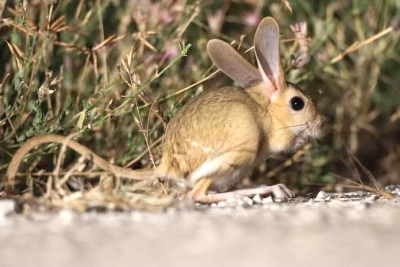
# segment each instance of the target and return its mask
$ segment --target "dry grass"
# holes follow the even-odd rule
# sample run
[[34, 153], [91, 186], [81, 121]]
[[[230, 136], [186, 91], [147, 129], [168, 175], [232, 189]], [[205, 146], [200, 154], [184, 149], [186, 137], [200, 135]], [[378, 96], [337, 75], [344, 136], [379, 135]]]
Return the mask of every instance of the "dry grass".
[[[319, 107], [329, 119], [326, 136], [319, 144], [315, 144], [294, 155], [280, 155], [271, 159], [256, 172], [257, 182], [265, 183], [262, 177], [290, 184], [303, 193], [325, 184], [325, 188], [336, 183], [335, 176], [356, 178], [353, 171], [364, 165], [372, 173], [378, 186], [399, 182], [400, 144], [399, 126], [400, 76], [396, 74], [399, 67], [399, 1], [350, 1], [346, 0], [316, 1], [174, 1], [170, 0], [102, 1], [0, 1], [0, 84], [0, 177], [2, 177], [15, 150], [30, 137], [46, 133], [77, 134], [79, 140], [106, 159], [119, 165], [137, 168], [152, 168], [160, 158], [160, 144], [169, 119], [188, 99], [208, 89], [232, 82], [223, 75], [210, 79], [216, 73], [206, 53], [206, 42], [212, 38], [220, 38], [230, 42], [251, 57], [251, 40], [255, 28], [262, 17], [271, 15], [281, 24], [284, 56], [283, 62], [290, 81], [298, 83], [310, 94], [314, 96]], [[39, 147], [27, 156], [16, 185], [24, 199], [38, 199], [52, 206], [70, 206], [82, 211], [99, 205], [105, 209], [158, 208], [170, 205], [177, 193], [177, 187], [156, 182], [138, 183], [122, 181], [100, 171], [71, 151], [57, 148], [54, 144]], [[363, 164], [348, 167], [341, 160], [348, 153], [345, 147]], [[367, 181], [369, 176], [362, 172], [359, 181]]]

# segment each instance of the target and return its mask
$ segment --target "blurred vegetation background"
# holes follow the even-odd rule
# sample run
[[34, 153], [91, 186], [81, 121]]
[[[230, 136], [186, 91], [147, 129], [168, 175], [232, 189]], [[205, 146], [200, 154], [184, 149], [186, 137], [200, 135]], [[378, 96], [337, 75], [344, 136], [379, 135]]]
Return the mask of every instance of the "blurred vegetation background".
[[[212, 75], [216, 71], [206, 52], [207, 40], [217, 37], [231, 43], [253, 63], [252, 38], [259, 21], [266, 16], [273, 16], [281, 26], [283, 63], [289, 81], [297, 83], [314, 98], [321, 111], [329, 120], [324, 138], [307, 146], [298, 153], [273, 156], [244, 183], [269, 183], [284, 182], [297, 192], [306, 193], [322, 188], [329, 190], [349, 183], [348, 178], [369, 183], [372, 175], [381, 186], [400, 183], [400, 77], [399, 14], [400, 0], [367, 1], [363, 0], [289, 1], [239, 0], [204, 1], [166, 0], [155, 1], [145, 0], [61, 1], [42, 0], [22, 1], [0, 1], [0, 178], [4, 174], [13, 154], [28, 138], [46, 133], [77, 134], [76, 139], [106, 159], [120, 165], [135, 168], [151, 168], [160, 159], [162, 138], [169, 120], [183, 104], [203, 91], [224, 85], [233, 85], [232, 81], [222, 74]], [[49, 184], [48, 180], [59, 158], [59, 151], [55, 144], [41, 146], [28, 154], [17, 183], [22, 192], [32, 195], [45, 195], [53, 199], [62, 199], [74, 192], [80, 192], [79, 199], [105, 179], [104, 173], [97, 174], [72, 151], [65, 153], [60, 175], [65, 178]], [[113, 181], [113, 196], [126, 192], [136, 192], [157, 195], [138, 186], [129, 188]], [[69, 169], [79, 172], [67, 175]], [[50, 172], [40, 174], [40, 170]]]

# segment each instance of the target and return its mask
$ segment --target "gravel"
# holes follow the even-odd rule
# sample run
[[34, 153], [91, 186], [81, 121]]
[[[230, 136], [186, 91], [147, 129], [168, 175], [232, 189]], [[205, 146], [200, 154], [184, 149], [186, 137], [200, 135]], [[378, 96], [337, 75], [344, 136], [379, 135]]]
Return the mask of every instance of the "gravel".
[[[400, 199], [386, 200], [372, 193], [356, 192], [345, 194], [331, 194], [321, 191], [315, 199], [296, 199], [292, 202], [277, 203], [271, 198], [263, 198], [258, 196], [220, 203], [211, 206], [199, 205], [189, 208], [185, 206], [172, 208], [160, 213], [152, 213], [135, 211], [119, 213], [115, 212], [103, 213], [94, 212], [78, 214], [70, 210], [62, 210], [58, 212], [37, 212], [27, 215], [15, 214], [15, 203], [11, 200], [0, 200], [0, 266], [297, 266], [400, 266]], [[400, 192], [400, 187], [392, 186], [389, 191]]]

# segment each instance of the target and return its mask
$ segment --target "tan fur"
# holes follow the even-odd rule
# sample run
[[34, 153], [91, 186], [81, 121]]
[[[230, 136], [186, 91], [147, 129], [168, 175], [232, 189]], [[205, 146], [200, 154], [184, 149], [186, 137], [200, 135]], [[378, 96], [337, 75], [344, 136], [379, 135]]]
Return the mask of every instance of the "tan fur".
[[[91, 150], [61, 136], [46, 135], [33, 138], [20, 148], [14, 156], [7, 172], [8, 183], [13, 184], [13, 180], [24, 155], [35, 146], [47, 142], [63, 143], [89, 158], [97, 165], [119, 176], [135, 179], [143, 179], [161, 177], [169, 179], [183, 179], [192, 189], [191, 196], [202, 202], [218, 200], [227, 196], [226, 194], [207, 197], [205, 193], [209, 189], [222, 192], [233, 188], [242, 177], [271, 154], [300, 148], [309, 137], [318, 138], [325, 119], [318, 113], [312, 101], [294, 86], [285, 82], [279, 55], [279, 30], [276, 22], [271, 18], [265, 18], [260, 24], [255, 36], [255, 51], [259, 66], [258, 70], [245, 61], [230, 45], [218, 40], [211, 40], [208, 45], [208, 51], [215, 64], [230, 77], [246, 88], [242, 89], [227, 87], [209, 90], [189, 102], [173, 117], [168, 126], [163, 146], [163, 155], [160, 165], [154, 170], [142, 172], [125, 169], [111, 164], [97, 156]], [[241, 190], [240, 194], [254, 194], [258, 192], [270, 193], [283, 198], [294, 196], [283, 184], [256, 190]], [[306, 104], [301, 111], [292, 110], [289, 103], [294, 96], [301, 97]]]

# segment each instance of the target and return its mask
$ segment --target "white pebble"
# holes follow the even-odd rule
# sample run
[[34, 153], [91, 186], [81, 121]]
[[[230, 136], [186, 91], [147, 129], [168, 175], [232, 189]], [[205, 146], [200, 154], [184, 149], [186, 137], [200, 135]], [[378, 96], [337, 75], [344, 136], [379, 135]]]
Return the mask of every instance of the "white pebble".
[[239, 199], [238, 205], [242, 207], [248, 207], [253, 205], [253, 200], [251, 198], [247, 197], [242, 197], [244, 198]]
[[257, 204], [261, 204], [263, 200], [259, 194], [258, 194], [254, 196], [252, 200], [253, 200], [253, 202]]
[[323, 201], [327, 196], [326, 192], [322, 191], [320, 191], [317, 195], [315, 200], [318, 201]]
[[240, 201], [240, 197], [238, 196], [234, 196], [229, 198], [225, 201], [226, 203], [229, 207], [236, 207], [241, 204], [238, 202]]
[[220, 208], [224, 208], [228, 207], [228, 205], [225, 201], [222, 201], [218, 202], [217, 206]]
[[11, 214], [15, 213], [15, 207], [16, 205], [14, 200], [6, 199], [2, 200], [0, 200], [0, 216], [7, 216]]
[[75, 219], [76, 215], [72, 210], [68, 209], [63, 209], [59, 211], [58, 215], [58, 219], [63, 223], [68, 224], [70, 223]]
[[268, 196], [270, 197], [267, 197], [262, 200], [262, 204], [265, 204], [274, 203], [274, 201], [272, 197], [273, 196]]
[[367, 196], [367, 200], [375, 200], [379, 198], [379, 195], [373, 194], [371, 194], [368, 198]]

